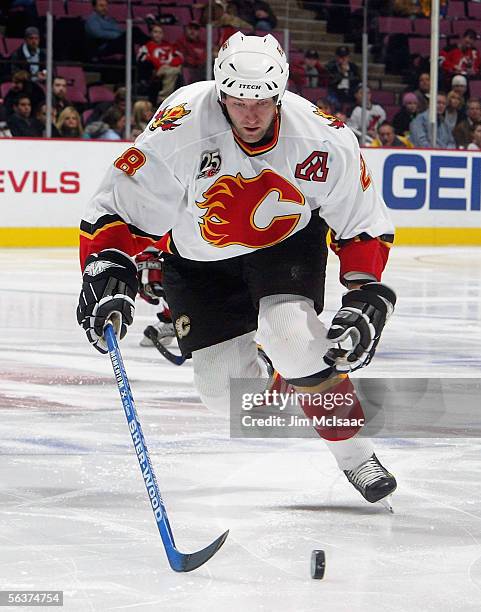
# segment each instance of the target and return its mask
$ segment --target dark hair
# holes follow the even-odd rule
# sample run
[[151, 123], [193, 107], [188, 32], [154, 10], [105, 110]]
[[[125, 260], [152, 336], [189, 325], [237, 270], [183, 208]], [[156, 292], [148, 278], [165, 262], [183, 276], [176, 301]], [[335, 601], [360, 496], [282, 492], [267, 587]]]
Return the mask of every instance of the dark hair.
[[474, 103], [481, 104], [481, 99], [478, 97], [471, 97], [467, 100], [467, 104]]
[[394, 129], [394, 127], [392, 123], [387, 120], [385, 120], [379, 125], [378, 130], [379, 132], [379, 129], [386, 126], [390, 127]]
[[102, 117], [102, 121], [108, 124], [110, 128], [114, 128], [118, 122], [125, 114], [119, 109], [113, 106], [106, 111]]
[[115, 92], [114, 95], [115, 102], [117, 103], [120, 101], [125, 101], [126, 99], [126, 90], [125, 86], [121, 85], [123, 86], [118, 87]]
[[31, 76], [29, 72], [25, 70], [19, 70], [13, 74], [12, 79], [13, 82], [25, 82], [30, 80]]
[[156, 21], [152, 22], [151, 22], [148, 27], [149, 34], [151, 34], [154, 28], [157, 27], [161, 28], [163, 31], [163, 26], [160, 22]]
[[32, 101], [30, 97], [28, 95], [21, 93], [15, 97], [13, 101], [13, 105], [16, 106], [19, 104], [21, 99], [28, 99], [31, 105], [32, 105]]

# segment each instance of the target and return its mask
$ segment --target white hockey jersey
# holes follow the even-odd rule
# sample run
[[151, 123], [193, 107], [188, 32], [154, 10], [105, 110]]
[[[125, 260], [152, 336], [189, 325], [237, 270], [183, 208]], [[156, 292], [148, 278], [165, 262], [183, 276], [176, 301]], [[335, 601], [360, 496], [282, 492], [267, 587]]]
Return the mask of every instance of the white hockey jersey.
[[[169, 240], [163, 242], [164, 248], [172, 247], [181, 257], [201, 261], [219, 260], [241, 255], [276, 244], [304, 228], [308, 224], [313, 210], [317, 209], [334, 233], [336, 244], [341, 246], [355, 242], [377, 242], [364, 251], [366, 260], [377, 256], [372, 250], [391, 241], [394, 231], [385, 206], [374, 185], [353, 132], [335, 117], [326, 115], [310, 102], [290, 92], [285, 93], [276, 121], [272, 140], [258, 147], [248, 145], [236, 137], [218, 102], [214, 81], [196, 83], [179, 89], [164, 102], [144, 132], [113, 164], [87, 208], [81, 227], [81, 256], [83, 261], [91, 253], [111, 246], [133, 254], [168, 233]], [[379, 277], [379, 261], [375, 269], [365, 270]], [[359, 246], [356, 257], [359, 271]]]

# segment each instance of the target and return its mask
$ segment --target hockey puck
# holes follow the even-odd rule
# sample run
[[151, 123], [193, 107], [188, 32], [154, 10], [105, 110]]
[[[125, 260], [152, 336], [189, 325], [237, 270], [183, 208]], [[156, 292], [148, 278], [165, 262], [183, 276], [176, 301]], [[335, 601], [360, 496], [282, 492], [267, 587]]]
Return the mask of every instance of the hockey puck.
[[321, 579], [324, 577], [326, 560], [325, 559], [325, 552], [322, 550], [313, 550], [311, 554], [311, 578], [316, 579]]

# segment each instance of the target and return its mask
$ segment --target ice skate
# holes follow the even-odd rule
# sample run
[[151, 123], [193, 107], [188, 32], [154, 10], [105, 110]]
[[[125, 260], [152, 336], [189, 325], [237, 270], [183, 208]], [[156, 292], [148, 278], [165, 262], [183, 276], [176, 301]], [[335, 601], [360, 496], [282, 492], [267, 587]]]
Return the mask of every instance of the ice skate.
[[390, 512], [393, 512], [390, 501], [391, 495], [395, 490], [397, 486], [395, 477], [386, 470], [379, 461], [374, 453], [369, 459], [353, 470], [344, 470], [346, 477], [368, 502], [373, 503], [380, 501]]
[[[174, 328], [172, 323], [166, 323], [160, 321], [149, 327], [154, 328], [157, 334], [157, 337], [159, 341], [163, 346], [167, 346], [171, 345], [175, 337], [175, 333]], [[147, 347], [154, 346], [153, 342], [144, 334], [144, 335], [140, 342], [140, 346]]]

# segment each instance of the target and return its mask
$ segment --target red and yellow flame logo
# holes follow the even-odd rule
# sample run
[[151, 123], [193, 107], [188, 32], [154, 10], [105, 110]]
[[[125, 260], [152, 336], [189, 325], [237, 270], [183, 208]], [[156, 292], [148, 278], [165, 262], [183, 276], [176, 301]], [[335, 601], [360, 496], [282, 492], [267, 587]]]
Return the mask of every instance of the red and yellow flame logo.
[[149, 128], [152, 132], [159, 127], [164, 131], [172, 130], [180, 125], [176, 122], [192, 112], [188, 110], [185, 107], [187, 103], [183, 103], [173, 107], [168, 107], [160, 111], [155, 115], [154, 120]]
[[221, 176], [203, 195], [205, 201], [196, 203], [198, 207], [206, 210], [199, 224], [202, 238], [213, 246], [221, 248], [232, 245], [240, 245], [251, 248], [262, 248], [276, 244], [290, 235], [298, 224], [301, 214], [275, 215], [266, 227], [259, 227], [255, 221], [256, 213], [269, 194], [277, 193], [279, 202], [289, 202], [303, 206], [305, 202], [303, 194], [287, 180], [270, 170], [264, 170], [257, 176], [247, 180], [239, 173], [235, 176], [227, 175]]
[[336, 116], [324, 113], [320, 108], [316, 107], [316, 108], [313, 112], [317, 115], [322, 117], [330, 121], [332, 123], [329, 123], [328, 127], [332, 127], [336, 129], [339, 129], [345, 127], [345, 125], [343, 121], [337, 117]]

